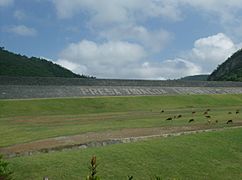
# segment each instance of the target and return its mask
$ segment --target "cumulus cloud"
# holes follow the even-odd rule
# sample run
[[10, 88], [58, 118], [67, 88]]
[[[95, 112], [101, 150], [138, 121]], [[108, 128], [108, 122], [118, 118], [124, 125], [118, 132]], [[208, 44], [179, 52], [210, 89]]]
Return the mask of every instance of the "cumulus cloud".
[[86, 63], [96, 65], [98, 64], [103, 65], [108, 65], [110, 64], [115, 66], [116, 65], [130, 63], [137, 61], [145, 57], [147, 55], [146, 54], [143, 48], [139, 45], [126, 42], [118, 41], [110, 41], [105, 43], [99, 44], [92, 41], [84, 40], [78, 43], [73, 43], [68, 46], [63, 52], [62, 50], [61, 57], [64, 59], [70, 59], [75, 62], [80, 62], [81, 59], [82, 63]]
[[203, 72], [207, 73], [212, 71], [213, 70], [220, 64], [226, 60], [229, 57], [236, 51], [240, 48], [241, 48], [239, 44], [235, 44], [229, 37], [222, 33], [218, 33], [218, 34], [211, 36], [199, 39], [194, 42], [194, 46], [187, 58], [191, 61], [197, 64], [202, 67]]
[[197, 74], [200, 72], [200, 68], [191, 62], [182, 59], [166, 60], [160, 63], [155, 62], [151, 61], [147, 61], [147, 54], [141, 46], [137, 44], [120, 41], [111, 41], [103, 43], [96, 43], [92, 41], [83, 40], [83, 41], [76, 43], [71, 44], [63, 50], [60, 54], [60, 58], [57, 63], [77, 73], [82, 74], [86, 74], [95, 76], [99, 78], [125, 78], [148, 79], [165, 79], [170, 78], [170, 79], [193, 74]]
[[13, 33], [20, 36], [34, 36], [38, 33], [37, 32], [34, 28], [32, 28], [22, 25], [19, 25], [15, 26], [9, 27], [5, 29], [7, 32]]
[[10, 5], [13, 4], [14, 0], [0, 0], [0, 7], [5, 7]]
[[136, 78], [145, 79], [161, 79], [159, 80], [168, 79], [173, 79], [191, 75], [200, 74], [201, 70], [199, 66], [197, 66], [193, 63], [186, 60], [177, 58], [178, 59], [166, 60], [159, 63], [149, 62], [145, 62], [140, 65], [137, 64], [136, 67], [132, 67], [132, 68], [129, 74], [130, 77], [135, 76]]
[[101, 31], [100, 36], [105, 38], [109, 40], [121, 40], [134, 42], [134, 41], [139, 43], [145, 47], [145, 48], [150, 50], [156, 52], [160, 51], [167, 43], [169, 43], [172, 38], [172, 34], [167, 31], [161, 28], [157, 30], [148, 30], [146, 27], [142, 26], [126, 25], [128, 26], [118, 26], [102, 32]]

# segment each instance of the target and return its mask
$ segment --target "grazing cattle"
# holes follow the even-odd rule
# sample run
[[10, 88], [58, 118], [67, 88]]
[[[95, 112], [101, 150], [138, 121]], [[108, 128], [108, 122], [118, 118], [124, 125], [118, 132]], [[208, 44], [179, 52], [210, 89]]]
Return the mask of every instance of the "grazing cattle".
[[236, 114], [239, 114], [239, 111], [236, 111]]
[[211, 122], [211, 120], [206, 121], [208, 122], [209, 125]]
[[228, 114], [232, 114], [232, 112], [228, 112]]
[[178, 117], [174, 116], [174, 119]]
[[165, 120], [172, 120], [172, 118], [170, 117]]
[[194, 119], [190, 119], [188, 122], [190, 123], [194, 121]]
[[211, 118], [211, 116], [207, 115], [209, 116], [204, 116], [207, 118]]
[[182, 116], [183, 115], [178, 115], [177, 118], [181, 118]]
[[163, 111], [162, 109], [160, 113], [164, 113], [164, 109]]
[[210, 111], [210, 109], [205, 110], [208, 111]]
[[193, 111], [192, 114], [195, 114], [197, 112]]
[[229, 124], [234, 122], [232, 120], [228, 120], [226, 124]]
[[218, 120], [214, 121], [217, 123], [218, 123]]
[[208, 114], [207, 110], [206, 112], [205, 110], [204, 115]]

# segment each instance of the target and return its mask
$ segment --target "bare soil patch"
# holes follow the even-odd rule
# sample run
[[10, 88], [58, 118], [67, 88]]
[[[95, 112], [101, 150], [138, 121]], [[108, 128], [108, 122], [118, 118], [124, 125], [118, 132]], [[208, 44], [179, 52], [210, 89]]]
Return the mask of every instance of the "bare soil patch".
[[234, 128], [238, 127], [238, 128], [242, 127], [242, 122], [236, 123], [229, 125], [226, 127], [218, 127], [211, 125], [195, 125], [185, 126], [167, 127], [145, 128], [128, 128], [119, 130], [102, 132], [90, 132], [83, 134], [76, 135], [70, 136], [63, 136], [35, 141], [27, 143], [13, 145], [8, 147], [0, 148], [0, 153], [4, 154], [9, 157], [12, 157], [26, 155], [30, 155], [34, 153], [43, 152], [47, 152], [60, 150], [67, 149], [73, 149], [73, 147], [82, 148], [111, 144], [129, 142], [150, 138], [159, 137], [165, 137], [175, 135], [179, 135], [198, 132], [209, 131], [222, 130], [226, 128]]

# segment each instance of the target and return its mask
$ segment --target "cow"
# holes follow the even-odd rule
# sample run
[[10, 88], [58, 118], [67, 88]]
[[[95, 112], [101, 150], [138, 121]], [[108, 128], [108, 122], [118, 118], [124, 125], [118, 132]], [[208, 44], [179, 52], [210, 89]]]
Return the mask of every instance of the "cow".
[[232, 114], [232, 112], [228, 112], [228, 114]]
[[233, 120], [228, 120], [226, 124], [234, 123], [233, 122]]
[[190, 119], [188, 122], [190, 123], [194, 121], [194, 119]]
[[181, 118], [182, 116], [183, 115], [178, 115], [177, 118]]
[[172, 118], [170, 117], [165, 120], [172, 120]]
[[207, 115], [209, 116], [204, 116], [207, 118], [211, 118], [211, 116]]

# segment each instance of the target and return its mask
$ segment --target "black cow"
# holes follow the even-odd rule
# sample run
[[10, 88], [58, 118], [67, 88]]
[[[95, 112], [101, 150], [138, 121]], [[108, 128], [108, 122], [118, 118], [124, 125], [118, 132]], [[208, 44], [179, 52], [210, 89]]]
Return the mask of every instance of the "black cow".
[[194, 121], [194, 119], [190, 119], [188, 122], [190, 123]]
[[233, 122], [233, 120], [228, 120], [226, 124], [234, 123]]

